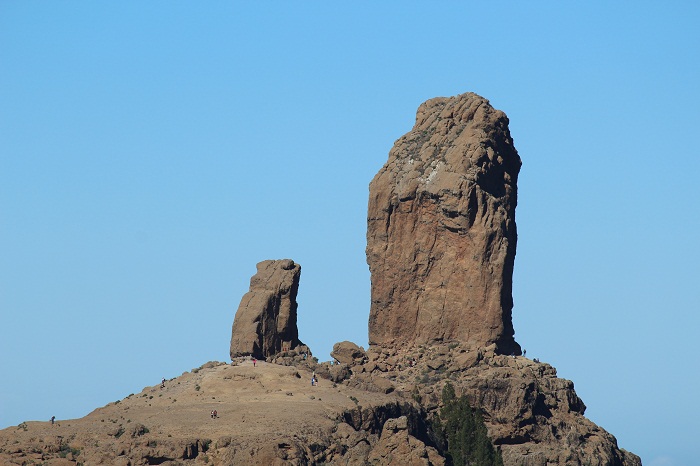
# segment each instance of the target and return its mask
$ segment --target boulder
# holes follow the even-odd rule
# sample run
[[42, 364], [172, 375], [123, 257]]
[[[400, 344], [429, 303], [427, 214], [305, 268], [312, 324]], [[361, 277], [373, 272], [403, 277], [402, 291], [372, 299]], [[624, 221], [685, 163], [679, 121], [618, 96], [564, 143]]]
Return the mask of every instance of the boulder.
[[388, 419], [383, 426], [383, 430], [386, 431], [388, 430], [394, 432], [398, 430], [404, 430], [408, 429], [408, 420], [406, 416], [402, 416], [394, 419]]
[[328, 362], [324, 362], [317, 365], [314, 370], [315, 374], [322, 378], [327, 379], [335, 383], [339, 383], [351, 377], [352, 373], [346, 364], [331, 364]]
[[394, 384], [386, 378], [379, 375], [375, 375], [368, 372], [359, 372], [351, 374], [354, 376], [347, 382], [349, 386], [367, 391], [387, 394], [393, 392], [395, 388]]
[[368, 462], [373, 465], [381, 466], [385, 465], [389, 466], [399, 464], [407, 466], [443, 466], [445, 462], [443, 457], [433, 448], [427, 446], [420, 440], [411, 435], [408, 429], [408, 420], [405, 415], [395, 419], [388, 419], [384, 424], [380, 440], [368, 456]]
[[261, 359], [270, 357], [284, 350], [290, 350], [302, 344], [298, 339], [297, 316], [297, 304], [296, 299], [301, 269], [300, 265], [289, 259], [282, 260], [267, 260], [257, 264], [257, 273], [251, 278], [249, 290], [242, 298], [234, 319], [230, 347], [230, 355], [232, 359], [242, 356], [251, 356]]
[[349, 341], [344, 341], [335, 344], [330, 355], [340, 363], [351, 365], [355, 363], [361, 363], [367, 358], [365, 351], [357, 345]]
[[520, 354], [520, 348], [513, 338], [512, 311], [512, 277], [517, 238], [515, 219], [517, 196], [516, 184], [521, 162], [508, 129], [508, 119], [504, 113], [493, 108], [487, 100], [472, 92], [454, 97], [431, 99], [419, 106], [414, 128], [395, 142], [387, 161], [370, 183], [366, 256], [371, 274], [371, 304], [369, 324], [369, 343], [386, 345], [419, 344], [451, 340], [466, 342], [476, 347], [496, 344], [499, 353]]

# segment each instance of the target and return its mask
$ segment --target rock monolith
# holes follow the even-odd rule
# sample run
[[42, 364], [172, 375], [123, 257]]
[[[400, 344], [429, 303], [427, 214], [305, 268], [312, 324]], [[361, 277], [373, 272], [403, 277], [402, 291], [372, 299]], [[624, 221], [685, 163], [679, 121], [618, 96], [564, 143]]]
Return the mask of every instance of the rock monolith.
[[517, 196], [516, 185], [521, 162], [510, 135], [507, 116], [490, 105], [489, 101], [472, 92], [454, 97], [430, 99], [419, 107], [414, 128], [396, 141], [385, 164], [371, 182], [368, 210], [367, 259], [371, 274], [371, 306], [369, 324], [369, 344], [418, 344], [436, 341], [458, 340], [478, 347], [496, 345], [497, 352], [520, 354], [520, 348], [513, 338], [512, 311], [512, 279], [517, 237], [515, 219]]
[[301, 267], [292, 260], [267, 260], [257, 264], [257, 273], [251, 278], [249, 290], [242, 298], [234, 319], [230, 347], [231, 358], [249, 355], [258, 358], [266, 358], [278, 353], [284, 349], [290, 350], [302, 344], [298, 339], [296, 295], [297, 296]]

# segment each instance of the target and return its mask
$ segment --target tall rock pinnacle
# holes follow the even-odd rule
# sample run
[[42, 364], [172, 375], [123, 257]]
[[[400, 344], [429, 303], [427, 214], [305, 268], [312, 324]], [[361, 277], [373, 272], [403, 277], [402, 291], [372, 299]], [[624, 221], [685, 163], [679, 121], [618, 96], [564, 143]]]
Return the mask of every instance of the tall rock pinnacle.
[[291, 349], [302, 344], [298, 338], [296, 297], [298, 289], [301, 267], [288, 259], [283, 260], [267, 260], [257, 264], [257, 273], [251, 278], [250, 289], [242, 298], [233, 322], [230, 349], [231, 358], [248, 355], [263, 359], [279, 352], [284, 348]]
[[487, 100], [472, 92], [454, 97], [430, 99], [418, 108], [415, 125], [411, 131], [396, 141], [387, 161], [371, 182], [368, 211], [367, 260], [371, 274], [371, 306], [369, 322], [369, 344], [417, 344], [440, 340], [457, 340], [476, 346], [495, 345], [498, 352], [520, 354], [520, 348], [513, 338], [512, 311], [512, 277], [517, 241], [515, 214], [517, 199], [517, 179], [521, 163], [508, 129], [508, 119], [504, 113], [493, 108]]

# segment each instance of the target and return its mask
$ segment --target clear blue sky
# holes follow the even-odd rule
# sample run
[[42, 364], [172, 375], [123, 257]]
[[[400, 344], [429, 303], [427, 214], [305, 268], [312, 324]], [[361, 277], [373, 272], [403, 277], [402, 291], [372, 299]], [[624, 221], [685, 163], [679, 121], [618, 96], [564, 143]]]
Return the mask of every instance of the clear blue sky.
[[696, 342], [700, 321], [700, 203], [698, 137], [700, 122], [700, 9], [697, 2], [381, 2], [50, 2], [2, 0], [0, 10], [0, 428], [35, 419], [79, 417], [100, 406], [212, 360], [227, 360], [232, 318], [259, 260], [288, 257], [302, 264], [299, 309], [300, 336], [323, 361], [336, 341], [351, 340], [366, 346], [370, 279], [364, 256], [368, 183], [385, 161], [393, 142], [412, 127], [417, 106], [428, 98], [475, 91], [507, 114], [522, 161], [517, 216], [519, 235], [514, 292], [516, 338], [529, 355], [554, 364], [561, 376], [573, 380], [591, 419], [617, 436], [620, 446], [641, 455], [646, 466], [684, 466], [697, 462], [699, 360]]

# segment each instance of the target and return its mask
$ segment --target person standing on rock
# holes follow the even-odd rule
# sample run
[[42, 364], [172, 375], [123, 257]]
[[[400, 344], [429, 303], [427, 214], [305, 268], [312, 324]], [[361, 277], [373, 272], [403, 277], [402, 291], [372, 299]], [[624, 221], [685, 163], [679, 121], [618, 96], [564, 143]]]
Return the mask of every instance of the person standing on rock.
[[253, 358], [252, 360], [254, 368], [255, 366], [256, 368], [256, 362], [257, 362], [256, 358]]
[[54, 425], [55, 421], [55, 416], [52, 416], [50, 420], [52, 426]]

